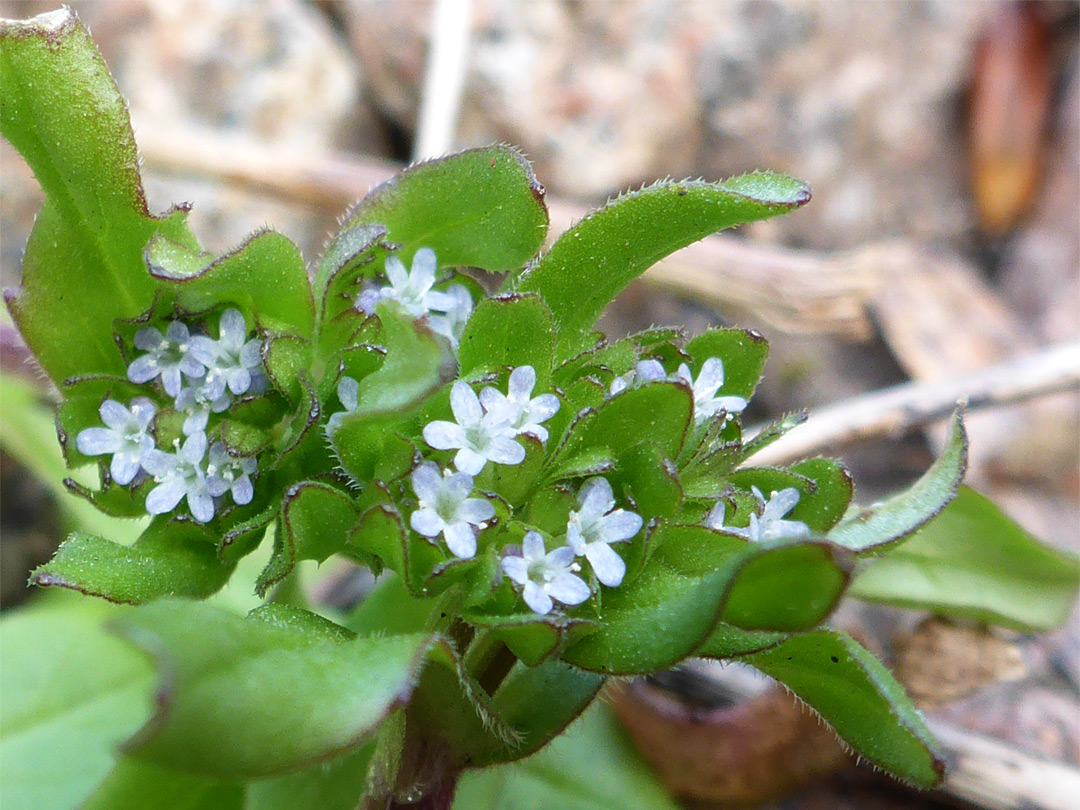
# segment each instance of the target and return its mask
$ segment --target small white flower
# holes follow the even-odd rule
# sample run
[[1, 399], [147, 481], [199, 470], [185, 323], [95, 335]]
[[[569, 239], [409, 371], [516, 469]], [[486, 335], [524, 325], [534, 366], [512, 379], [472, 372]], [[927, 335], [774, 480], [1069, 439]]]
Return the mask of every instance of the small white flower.
[[520, 366], [511, 372], [508, 382], [508, 394], [505, 395], [493, 388], [487, 387], [480, 392], [479, 399], [486, 412], [504, 420], [508, 426], [508, 435], [530, 434], [545, 442], [548, 437], [548, 431], [540, 424], [553, 416], [559, 410], [560, 402], [554, 394], [544, 394], [534, 398], [531, 395], [536, 382], [536, 374], [532, 366]]
[[809, 537], [812, 533], [810, 529], [804, 522], [784, 519], [798, 503], [801, 493], [795, 488], [786, 488], [779, 491], [773, 491], [767, 502], [756, 486], [751, 488], [758, 502], [759, 515], [757, 511], [751, 513], [748, 528], [728, 527], [724, 525], [726, 510], [723, 500], [717, 503], [706, 519], [707, 526], [746, 538], [752, 542], [756, 542], [788, 538]]
[[613, 396], [629, 388], [644, 382], [667, 379], [667, 374], [663, 366], [658, 360], [652, 359], [640, 360], [631, 371], [614, 379], [609, 390], [609, 396]]
[[681, 364], [676, 373], [676, 377], [686, 382], [693, 390], [695, 402], [695, 420], [699, 422], [721, 411], [731, 414], [738, 413], [745, 409], [747, 402], [744, 398], [735, 396], [715, 396], [724, 381], [723, 361], [717, 357], [711, 357], [705, 361], [695, 382], [686, 363]]
[[512, 581], [523, 587], [523, 598], [528, 607], [536, 613], [543, 615], [550, 613], [554, 606], [553, 600], [569, 606], [580, 604], [592, 595], [589, 586], [574, 573], [581, 569], [574, 561], [574, 551], [567, 545], [546, 554], [543, 537], [538, 532], [529, 532], [524, 537], [522, 547], [523, 556], [503, 556], [502, 561], [502, 570]]
[[230, 308], [222, 314], [219, 325], [219, 337], [216, 341], [204, 335], [195, 336], [190, 339], [190, 354], [208, 369], [217, 371], [223, 384], [235, 395], [241, 395], [251, 388], [255, 377], [261, 375], [261, 353], [262, 341], [257, 338], [247, 340], [247, 326], [243, 314], [235, 308]]
[[115, 400], [106, 399], [98, 409], [106, 428], [88, 428], [80, 431], [76, 438], [76, 445], [80, 453], [89, 456], [111, 454], [110, 475], [117, 484], [126, 485], [133, 481], [140, 468], [143, 455], [154, 447], [154, 439], [149, 433], [149, 426], [155, 414], [155, 406], [149, 399], [138, 397], [131, 401], [130, 409]]
[[453, 306], [440, 314], [431, 314], [428, 319], [428, 324], [432, 331], [447, 338], [453, 349], [457, 348], [466, 324], [473, 310], [473, 298], [465, 286], [460, 284], [454, 284], [445, 289], [445, 294], [453, 299]]
[[459, 303], [456, 297], [447, 293], [430, 289], [435, 281], [437, 266], [436, 254], [429, 248], [420, 248], [413, 257], [411, 271], [407, 271], [400, 259], [393, 255], [386, 257], [385, 268], [390, 285], [379, 288], [369, 288], [363, 291], [357, 301], [357, 307], [368, 315], [373, 314], [378, 303], [382, 300], [392, 299], [396, 301], [412, 316], [418, 318], [426, 315], [432, 310], [447, 312], [453, 310]]
[[604, 477], [595, 477], [585, 483], [578, 495], [580, 510], [570, 512], [567, 528], [567, 542], [577, 556], [584, 555], [591, 565], [599, 581], [610, 588], [620, 585], [625, 575], [625, 564], [621, 557], [611, 548], [610, 544], [629, 540], [640, 531], [644, 521], [638, 514], [621, 509], [614, 509], [615, 501], [610, 483]]
[[145, 505], [148, 513], [153, 515], [169, 513], [186, 497], [192, 516], [200, 523], [210, 522], [214, 515], [214, 500], [207, 486], [206, 475], [201, 466], [207, 447], [206, 433], [198, 432], [188, 437], [181, 448], [179, 440], [174, 441], [175, 453], [168, 453], [155, 449], [147, 450], [142, 459], [142, 467], [154, 477], [159, 484], [148, 494]]
[[233, 500], [238, 506], [250, 503], [253, 498], [253, 486], [250, 477], [256, 471], [257, 463], [255, 458], [247, 457], [233, 457], [229, 455], [223, 443], [217, 442], [210, 447], [206, 475], [206, 489], [214, 497], [221, 497], [227, 492], [231, 492]]
[[424, 439], [432, 448], [440, 450], [458, 449], [454, 462], [458, 470], [473, 476], [479, 474], [488, 460], [498, 464], [513, 465], [521, 463], [525, 456], [525, 448], [506, 434], [507, 423], [499, 414], [485, 413], [475, 392], [467, 383], [458, 380], [451, 389], [450, 403], [456, 422], [436, 421], [429, 423], [423, 430]]
[[132, 382], [140, 384], [150, 382], [160, 375], [166, 393], [174, 397], [180, 392], [183, 374], [194, 379], [203, 375], [205, 368], [191, 353], [191, 336], [186, 325], [178, 321], [171, 321], [168, 326], [164, 336], [155, 327], [144, 327], [137, 332], [134, 339], [135, 347], [148, 353], [137, 358], [128, 366], [127, 375]]
[[205, 375], [195, 379], [180, 391], [175, 400], [176, 410], [187, 414], [182, 429], [184, 435], [189, 436], [205, 430], [207, 425], [210, 413], [221, 413], [230, 406], [232, 399], [227, 391], [223, 375], [216, 369], [210, 369]]
[[495, 509], [490, 502], [482, 498], [468, 498], [473, 486], [472, 476], [462, 472], [441, 475], [433, 463], [424, 463], [413, 472], [411, 479], [413, 489], [418, 498], [420, 508], [413, 512], [410, 518], [411, 527], [424, 537], [435, 537], [442, 534], [451, 552], [458, 558], [470, 559], [476, 554], [476, 535], [473, 527], [482, 528], [485, 521], [494, 517]]

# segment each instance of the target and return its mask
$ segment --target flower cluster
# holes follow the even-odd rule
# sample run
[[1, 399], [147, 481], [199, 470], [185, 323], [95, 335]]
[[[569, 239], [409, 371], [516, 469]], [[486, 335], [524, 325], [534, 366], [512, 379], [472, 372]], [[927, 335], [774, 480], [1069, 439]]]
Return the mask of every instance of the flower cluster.
[[767, 501], [757, 487], [751, 487], [757, 503], [755, 511], [751, 513], [748, 527], [742, 528], [725, 526], [726, 508], [724, 501], [718, 502], [706, 519], [706, 526], [743, 537], [752, 542], [758, 542], [788, 538], [800, 538], [809, 537], [812, 533], [810, 528], [804, 522], [784, 519], [794, 509], [800, 499], [800, 492], [792, 487], [772, 492]]
[[674, 375], [669, 375], [658, 360], [650, 359], [639, 361], [631, 371], [615, 379], [609, 388], [609, 396], [613, 396], [623, 391], [649, 381], [664, 380], [678, 380], [686, 383], [693, 390], [695, 421], [701, 422], [723, 411], [729, 417], [745, 409], [747, 402], [742, 396], [717, 396], [719, 389], [723, 386], [724, 372], [722, 360], [717, 357], [710, 357], [704, 363], [695, 381], [687, 363], [680, 364]]
[[431, 330], [446, 337], [455, 350], [466, 323], [473, 309], [473, 298], [463, 284], [453, 284], [444, 290], [431, 289], [436, 281], [437, 261], [435, 252], [429, 248], [420, 248], [413, 257], [411, 270], [407, 270], [399, 258], [390, 255], [385, 261], [385, 270], [390, 286], [369, 286], [362, 290], [356, 302], [357, 309], [371, 316], [380, 301], [393, 299], [414, 318], [426, 318]]
[[262, 393], [269, 383], [261, 367], [261, 339], [247, 339], [247, 326], [243, 314], [231, 307], [221, 315], [217, 340], [203, 334], [192, 334], [185, 323], [173, 320], [163, 333], [155, 327], [144, 327], [135, 334], [134, 346], [144, 352], [127, 367], [128, 380], [142, 385], [160, 378], [165, 393], [173, 398], [173, 409], [185, 415], [182, 428], [185, 440], [174, 439], [171, 453], [158, 449], [151, 428], [158, 408], [146, 397], [135, 397], [128, 406], [107, 398], [98, 410], [106, 427], [85, 428], [75, 437], [78, 450], [86, 456], [111, 455], [110, 475], [120, 485], [136, 484], [141, 471], [153, 477], [158, 484], [148, 494], [145, 506], [150, 515], [172, 512], [185, 497], [193, 517], [204, 524], [214, 517], [217, 500], [229, 493], [237, 506], [251, 502], [254, 493], [251, 478], [257, 468], [255, 458], [232, 458], [221, 441], [210, 445], [206, 431], [211, 413], [225, 412], [235, 396]]
[[502, 558], [502, 569], [506, 576], [522, 587], [522, 595], [527, 607], [544, 616], [552, 611], [555, 600], [570, 607], [584, 602], [592, 593], [592, 588], [576, 574], [582, 570], [575, 558], [585, 556], [598, 582], [608, 587], [617, 587], [622, 583], [626, 570], [625, 562], [610, 545], [631, 540], [641, 529], [644, 521], [639, 514], [616, 507], [612, 487], [605, 477], [596, 477], [587, 481], [578, 493], [579, 510], [569, 512], [564, 545], [547, 553], [542, 536], [537, 532], [529, 532], [524, 538], [520, 556], [510, 550]]

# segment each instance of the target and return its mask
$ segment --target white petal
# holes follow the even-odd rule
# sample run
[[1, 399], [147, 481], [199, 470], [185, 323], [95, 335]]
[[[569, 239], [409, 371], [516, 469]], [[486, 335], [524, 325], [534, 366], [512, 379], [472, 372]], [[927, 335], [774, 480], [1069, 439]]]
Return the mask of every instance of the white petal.
[[538, 532], [530, 531], [524, 537], [522, 543], [522, 548], [524, 559], [528, 562], [533, 562], [538, 561], [545, 556], [545, 546], [543, 538]]
[[707, 527], [718, 529], [725, 529], [724, 523], [726, 516], [726, 503], [722, 500], [717, 502], [709, 513], [704, 522]]
[[550, 394], [543, 394], [533, 399], [529, 406], [530, 422], [539, 423], [545, 421], [558, 412], [561, 404], [557, 396]]
[[502, 414], [510, 412], [513, 407], [507, 397], [496, 389], [489, 386], [481, 390], [478, 398], [485, 412]]
[[205, 455], [207, 450], [207, 437], [205, 433], [201, 432], [197, 432], [190, 435], [183, 445], [180, 454], [187, 462], [193, 465], [199, 464]]
[[353, 378], [344, 375], [339, 381], [337, 388], [337, 394], [340, 401], [347, 411], [355, 411], [358, 405], [358, 381]]
[[616, 378], [612, 381], [609, 391], [609, 396], [613, 396], [620, 393], [628, 388], [629, 384], [629, 380], [624, 375]]
[[262, 341], [257, 338], [248, 341], [241, 347], [238, 358], [242, 366], [246, 368], [251, 369], [261, 366], [262, 360], [261, 354], [262, 348]]
[[178, 344], [187, 342], [190, 336], [189, 328], [183, 323], [179, 321], [171, 321], [166, 328], [165, 338], [170, 341]]
[[226, 376], [217, 369], [213, 369], [203, 380], [199, 388], [198, 396], [207, 401], [213, 401], [219, 399], [224, 393], [226, 386]]
[[538, 585], [530, 580], [525, 582], [523, 590], [523, 597], [527, 606], [536, 613], [543, 615], [550, 613], [554, 606], [553, 602], [546, 592]]
[[81, 430], [76, 438], [76, 446], [80, 453], [87, 456], [91, 456], [114, 453], [118, 452], [124, 445], [121, 435], [115, 430], [95, 427]]
[[492, 442], [487, 454], [487, 458], [496, 463], [506, 465], [515, 465], [520, 463], [524, 460], [526, 453], [525, 448], [513, 439], [506, 437], [497, 437]]
[[686, 363], [681, 363], [678, 368], [675, 376], [679, 379], [685, 382], [693, 388], [693, 381], [692, 374], [689, 367]]
[[410, 524], [416, 532], [426, 537], [436, 537], [443, 531], [446, 525], [442, 518], [433, 509], [425, 507], [417, 510], [412, 513], [410, 517]]
[[135, 397], [130, 404], [131, 412], [142, 431], [147, 429], [156, 412], [156, 406], [152, 401], [144, 397]]
[[666, 371], [660, 361], [653, 359], [649, 359], [637, 362], [635, 372], [638, 380], [642, 382], [665, 379], [667, 375]]
[[214, 513], [214, 503], [213, 499], [208, 492], [201, 488], [195, 491], [189, 490], [187, 494], [188, 505], [193, 516], [199, 523], [206, 523], [213, 519]]
[[235, 395], [240, 395], [244, 393], [249, 389], [251, 382], [251, 375], [248, 369], [240, 367], [231, 369], [226, 375], [227, 379], [228, 389]]
[[232, 498], [237, 505], [244, 505], [250, 503], [253, 498], [254, 491], [252, 482], [248, 475], [243, 475], [234, 482], [231, 490]]
[[468, 498], [461, 503], [456, 512], [458, 519], [462, 520], [475, 525], [491, 519], [495, 514], [494, 506], [487, 500], [482, 498]]
[[462, 447], [465, 443], [465, 433], [462, 427], [456, 423], [444, 421], [434, 421], [423, 428], [423, 436], [428, 445], [435, 449], [444, 450]]
[[532, 366], [527, 365], [515, 368], [511, 373], [508, 382], [508, 397], [521, 403], [528, 402], [536, 382], [536, 373]]
[[167, 394], [174, 397], [180, 393], [182, 381], [180, 368], [176, 366], [170, 366], [162, 369], [161, 376], [164, 388]]
[[462, 448], [455, 456], [454, 462], [457, 469], [472, 476], [478, 475], [483, 469], [487, 461], [486, 457], [468, 448]]
[[186, 493], [186, 488], [182, 480], [176, 478], [172, 478], [160, 484], [148, 494], [145, 505], [147, 512], [153, 515], [166, 513], [174, 510]]
[[425, 294], [423, 300], [424, 309], [442, 312], [451, 312], [457, 305], [457, 299], [453, 296], [443, 291], [433, 290]]
[[211, 496], [216, 497], [222, 496], [231, 489], [231, 483], [225, 479], [214, 475], [205, 478], [205, 487], [207, 491]]
[[415, 253], [412, 261], [411, 274], [411, 282], [414, 289], [420, 293], [426, 292], [434, 282], [437, 266], [436, 253], [430, 248], [422, 248]]
[[798, 489], [791, 487], [780, 490], [773, 494], [765, 508], [762, 518], [773, 520], [784, 517], [797, 505], [800, 499], [800, 493]]
[[576, 513], [571, 512], [571, 515], [567, 525], [567, 542], [569, 547], [574, 551], [575, 555], [580, 555], [584, 553], [585, 545], [584, 537], [582, 536], [580, 522]]
[[484, 415], [477, 395], [469, 385], [463, 381], [458, 381], [452, 386], [450, 401], [455, 420], [464, 428], [478, 424]]
[[713, 404], [718, 408], [730, 413], [740, 413], [747, 407], [747, 400], [741, 397], [733, 396], [725, 396], [723, 397], [717, 397], [712, 400]]
[[200, 377], [206, 373], [207, 368], [194, 357], [189, 354], [185, 354], [181, 359], [179, 363], [179, 370], [188, 377], [194, 379]]
[[555, 577], [546, 587], [547, 593], [554, 599], [566, 605], [577, 605], [587, 600], [591, 594], [589, 586], [579, 577], [570, 573], [564, 573]]
[[238, 309], [230, 308], [222, 314], [219, 324], [219, 339], [231, 352], [238, 352], [244, 343], [247, 333], [246, 321], [243, 315]]
[[473, 480], [471, 475], [461, 472], [457, 472], [444, 477], [442, 481], [442, 492], [443, 496], [447, 501], [457, 505], [466, 499], [473, 487]]
[[144, 327], [139, 329], [134, 338], [134, 344], [136, 348], [145, 351], [149, 351], [158, 347], [164, 340], [164, 338], [159, 330], [153, 327]]
[[781, 538], [790, 538], [809, 537], [812, 533], [808, 525], [800, 521], [782, 520], [774, 520], [769, 523], [766, 528], [765, 533], [767, 537], [776, 539]]
[[137, 384], [142, 384], [148, 382], [156, 377], [160, 373], [160, 369], [157, 358], [152, 355], [144, 355], [134, 360], [128, 367], [127, 374], [129, 380]]
[[597, 529], [599, 536], [607, 543], [618, 542], [629, 539], [636, 535], [643, 525], [643, 519], [638, 514], [621, 509], [619, 509], [599, 519]]
[[176, 465], [176, 459], [174, 455], [157, 449], [151, 449], [141, 455], [141, 466], [150, 474], [157, 477], [163, 477], [175, 469]]
[[443, 485], [443, 479], [434, 463], [426, 463], [421, 465], [412, 473], [411, 481], [414, 492], [422, 503], [429, 504], [434, 504], [437, 500]]
[[205, 366], [211, 367], [217, 363], [219, 352], [218, 343], [207, 336], [203, 335], [198, 335], [191, 338], [188, 349], [190, 356]]
[[699, 373], [694, 387], [696, 395], [704, 397], [712, 397], [722, 385], [724, 380], [724, 372], [722, 360], [717, 357], [710, 357], [704, 363]]
[[524, 584], [527, 580], [527, 570], [528, 564], [522, 557], [510, 555], [502, 557], [501, 563], [503, 572], [513, 581], [520, 585]]
[[408, 272], [404, 265], [398, 257], [392, 255], [387, 257], [384, 265], [386, 275], [396, 291], [404, 288], [408, 285], [409, 279]]
[[545, 561], [549, 569], [569, 569], [575, 557], [575, 552], [568, 546], [561, 546], [546, 555]]
[[208, 423], [209, 415], [209, 410], [205, 408], [198, 408], [191, 411], [186, 418], [182, 426], [182, 431], [185, 436], [188, 436], [205, 431]]
[[132, 419], [132, 415], [128, 408], [116, 401], [111, 399], [104, 400], [99, 408], [99, 413], [104, 423], [109, 427], [118, 430], [123, 430]]
[[600, 516], [605, 514], [613, 508], [615, 504], [612, 488], [609, 482], [604, 477], [594, 477], [584, 484], [578, 495], [583, 522], [590, 523]]
[[356, 307], [360, 310], [369, 315], [373, 314], [378, 303], [381, 298], [381, 293], [379, 289], [372, 287], [368, 287], [361, 292], [356, 301]]
[[114, 455], [110, 465], [110, 472], [111, 476], [116, 483], [123, 485], [127, 485], [134, 479], [140, 468], [140, 453], [134, 453], [122, 452]]
[[521, 434], [528, 434], [534, 436], [542, 442], [545, 443], [549, 437], [548, 431], [542, 426], [535, 424], [526, 424], [516, 433]]
[[474, 557], [476, 552], [476, 537], [471, 527], [462, 521], [446, 525], [443, 535], [450, 551], [457, 557], [463, 559], [470, 559]]
[[598, 579], [603, 584], [609, 587], [616, 587], [620, 585], [625, 575], [625, 564], [621, 557], [605, 543], [591, 543], [586, 547], [585, 555]]

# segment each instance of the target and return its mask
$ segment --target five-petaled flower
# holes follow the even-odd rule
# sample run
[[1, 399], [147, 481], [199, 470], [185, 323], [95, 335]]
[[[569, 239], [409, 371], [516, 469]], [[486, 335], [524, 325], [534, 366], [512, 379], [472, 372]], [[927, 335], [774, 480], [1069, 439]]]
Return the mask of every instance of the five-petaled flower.
[[181, 431], [188, 436], [206, 430], [210, 413], [220, 413], [227, 410], [233, 400], [226, 389], [225, 377], [212, 367], [205, 375], [194, 379], [180, 391], [175, 400], [176, 411], [187, 414]]
[[452, 473], [448, 471], [441, 475], [434, 463], [424, 463], [413, 472], [411, 479], [413, 489], [419, 501], [419, 508], [411, 514], [410, 523], [413, 529], [423, 536], [431, 538], [442, 534], [451, 552], [458, 558], [471, 559], [476, 553], [476, 529], [482, 528], [484, 523], [494, 517], [495, 509], [487, 499], [468, 497], [473, 487], [473, 478], [464, 472]]
[[615, 509], [615, 501], [610, 483], [603, 476], [590, 479], [584, 484], [578, 495], [580, 510], [570, 512], [567, 527], [567, 543], [576, 556], [584, 555], [589, 562], [597, 578], [604, 586], [615, 587], [620, 585], [625, 575], [625, 564], [621, 557], [611, 548], [609, 544], [627, 541], [639, 532], [644, 522], [638, 514], [621, 509]]
[[612, 382], [609, 391], [609, 397], [642, 383], [667, 379], [667, 373], [660, 361], [653, 359], [645, 359], [637, 362], [634, 369], [625, 374], [615, 378]]
[[691, 386], [695, 401], [695, 420], [700, 422], [722, 411], [728, 414], [738, 413], [745, 409], [747, 402], [744, 398], [736, 396], [716, 396], [724, 381], [724, 372], [722, 360], [717, 357], [710, 357], [703, 364], [695, 381], [687, 364], [680, 364], [675, 376]]
[[532, 394], [536, 381], [536, 374], [533, 366], [522, 366], [514, 369], [509, 376], [507, 395], [491, 387], [486, 387], [480, 392], [479, 399], [486, 412], [505, 422], [508, 428], [507, 435], [531, 434], [544, 443], [548, 437], [548, 432], [541, 424], [555, 414], [559, 410], [560, 402], [554, 394], [543, 394], [533, 398]]
[[457, 381], [452, 387], [450, 400], [455, 422], [443, 421], [433, 421], [423, 428], [423, 436], [428, 445], [437, 450], [459, 449], [453, 461], [458, 470], [473, 476], [479, 474], [488, 461], [506, 465], [520, 464], [525, 458], [525, 448], [507, 434], [507, 422], [500, 413], [485, 413], [477, 395], [465, 381]]
[[783, 519], [794, 509], [800, 499], [800, 491], [792, 487], [773, 492], [767, 501], [755, 485], [752, 490], [758, 502], [758, 509], [751, 513], [748, 527], [744, 528], [724, 526], [726, 509], [724, 501], [718, 501], [706, 519], [707, 526], [757, 542], [787, 538], [798, 538], [809, 537], [813, 532], [804, 522]]
[[156, 411], [154, 404], [147, 398], [137, 397], [130, 403], [130, 409], [119, 402], [111, 399], [104, 400], [99, 409], [100, 416], [106, 427], [87, 428], [79, 432], [76, 438], [76, 446], [80, 453], [89, 456], [111, 454], [110, 475], [117, 484], [126, 485], [132, 482], [139, 471], [144, 454], [154, 447], [154, 438], [148, 431]]
[[[230, 392], [238, 396], [248, 391], [256, 380], [261, 379], [261, 353], [262, 341], [257, 338], [247, 339], [247, 326], [243, 314], [235, 308], [229, 308], [222, 314], [219, 324], [219, 337], [216, 341], [204, 335], [191, 336], [189, 343], [191, 356], [209, 369], [215, 370], [223, 386], [227, 385]], [[210, 399], [216, 399], [222, 392], [217, 392]]]
[[210, 447], [206, 475], [206, 490], [214, 497], [220, 497], [229, 491], [236, 505], [244, 505], [250, 503], [255, 492], [250, 476], [257, 470], [257, 461], [251, 457], [232, 457], [227, 451], [223, 443], [217, 442]]
[[411, 315], [416, 318], [427, 316], [431, 311], [446, 312], [453, 311], [462, 304], [455, 294], [431, 289], [436, 279], [437, 262], [435, 252], [429, 248], [420, 248], [413, 257], [411, 271], [407, 271], [404, 265], [397, 256], [388, 256], [385, 262], [385, 271], [391, 286], [369, 287], [362, 292], [357, 300], [357, 307], [368, 315], [372, 314], [380, 300], [395, 300]]
[[207, 438], [205, 433], [197, 432], [187, 438], [182, 447], [178, 439], [174, 441], [175, 453], [169, 453], [156, 449], [148, 450], [142, 457], [142, 467], [154, 477], [159, 484], [148, 494], [145, 505], [148, 513], [155, 515], [170, 512], [186, 497], [192, 516], [200, 523], [210, 522], [215, 512], [213, 497], [207, 486], [207, 476], [201, 465], [207, 450]]
[[554, 606], [553, 600], [569, 606], [580, 604], [589, 598], [591, 591], [588, 585], [574, 573], [580, 569], [574, 561], [574, 551], [568, 546], [562, 546], [546, 554], [543, 537], [537, 532], [529, 531], [522, 540], [522, 556], [507, 554], [502, 557], [502, 568], [507, 577], [523, 588], [523, 598], [527, 606], [536, 613], [543, 615], [550, 613]]
[[160, 376], [166, 393], [174, 397], [180, 393], [183, 375], [193, 378], [202, 377], [206, 368], [191, 352], [191, 337], [188, 327], [180, 321], [170, 321], [164, 335], [155, 327], [143, 327], [136, 334], [134, 340], [135, 347], [146, 352], [131, 363], [127, 370], [128, 379], [137, 384], [147, 383]]

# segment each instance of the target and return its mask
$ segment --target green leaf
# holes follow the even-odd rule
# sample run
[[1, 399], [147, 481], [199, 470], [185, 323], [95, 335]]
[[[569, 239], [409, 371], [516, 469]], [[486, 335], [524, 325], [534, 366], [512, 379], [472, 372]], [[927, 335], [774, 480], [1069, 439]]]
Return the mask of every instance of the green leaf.
[[758, 172], [718, 183], [696, 181], [664, 182], [619, 197], [569, 228], [517, 282], [516, 289], [522, 292], [539, 292], [553, 313], [559, 334], [559, 356], [565, 359], [571, 355], [608, 304], [630, 282], [662, 258], [706, 236], [729, 227], [785, 213], [809, 201], [811, 193], [803, 183], [782, 176]]
[[1039, 542], [985, 497], [962, 485], [955, 498], [942, 512], [906, 541], [865, 562], [849, 593], [864, 600], [972, 619], [1028, 632], [1043, 632], [1065, 623], [1080, 589], [1080, 564], [1075, 557]]
[[626, 494], [632, 501], [634, 508], [646, 522], [655, 517], [672, 517], [682, 504], [683, 493], [675, 466], [654, 443], [645, 443], [631, 449], [620, 456], [618, 463], [618, 471], [613, 478], [624, 485]]
[[356, 810], [365, 787], [368, 768], [374, 746], [367, 744], [341, 758], [299, 773], [250, 783], [247, 792], [247, 802], [242, 810], [301, 810], [306, 807], [315, 810]]
[[479, 304], [466, 325], [458, 352], [461, 376], [465, 376], [477, 370], [499, 370], [505, 367], [532, 366], [536, 373], [537, 381], [534, 396], [548, 391], [555, 342], [554, 325], [551, 313], [538, 295], [501, 295], [484, 300]]
[[426, 635], [363, 637], [347, 642], [329, 640], [277, 623], [248, 619], [199, 603], [164, 600], [124, 615], [117, 623], [119, 633], [154, 657], [161, 676], [155, 702], [157, 713], [125, 747], [131, 755], [150, 762], [216, 778], [239, 779], [273, 775], [331, 760], [363, 742], [389, 712], [407, 698], [426, 659], [438, 643]]
[[782, 683], [823, 718], [843, 740], [869, 761], [899, 779], [923, 787], [940, 785], [946, 766], [921, 715], [885, 666], [867, 650], [844, 633], [833, 630], [818, 630], [791, 638], [770, 649], [750, 656], [746, 661]]
[[861, 553], [878, 553], [885, 547], [910, 535], [943, 510], [954, 497], [966, 471], [967, 461], [967, 439], [961, 414], [958, 410], [953, 417], [943, 453], [923, 476], [908, 489], [884, 502], [859, 510], [839, 523], [828, 535], [828, 540]]
[[575, 668], [562, 661], [548, 660], [536, 666], [527, 666], [519, 662], [503, 680], [492, 697], [494, 710], [518, 735], [515, 744], [491, 749], [475, 756], [471, 764], [477, 766], [517, 760], [535, 752], [561, 732], [591, 703], [605, 680], [602, 676]]
[[7, 808], [71, 808], [77, 805], [113, 767], [115, 747], [144, 722], [150, 711], [152, 669], [141, 654], [102, 631], [101, 622], [123, 610], [96, 600], [74, 599], [42, 604], [8, 613], [0, 624], [0, 680], [0, 754], [5, 774], [0, 783], [0, 806]]
[[588, 619], [571, 617], [554, 613], [544, 616], [533, 613], [526, 613], [507, 615], [494, 615], [468, 610], [463, 615], [464, 620], [482, 630], [488, 630], [496, 638], [504, 642], [511, 651], [528, 666], [536, 666], [586, 634], [592, 632], [595, 623]]
[[822, 458], [806, 459], [786, 469], [763, 467], [759, 468], [747, 467], [730, 474], [726, 479], [732, 484], [747, 491], [752, 486], [756, 486], [767, 500], [773, 492], [792, 486], [800, 491], [800, 499], [785, 519], [802, 521], [816, 534], [823, 535], [833, 528], [845, 514], [853, 493], [853, 481], [851, 475], [840, 461]]
[[193, 249], [196, 245], [186, 226], [186, 209], [172, 210], [159, 219], [149, 213], [139, 174], [138, 158], [126, 107], [85, 27], [66, 9], [25, 21], [5, 21], [0, 26], [0, 131], [28, 161], [46, 196], [24, 253], [22, 286], [6, 295], [7, 304], [28, 345], [55, 383], [71, 376], [96, 373], [124, 375], [125, 364], [112, 339], [114, 320], [138, 316], [152, 305], [157, 285], [142, 262], [143, 247], [156, 232]]
[[245, 790], [242, 785], [205, 779], [151, 764], [124, 757], [78, 810], [245, 810]]
[[220, 590], [230, 577], [235, 565], [225, 565], [218, 559], [213, 538], [204, 528], [189, 522], [172, 522], [158, 517], [146, 530], [135, 544], [129, 547], [96, 536], [76, 533], [62, 544], [52, 559], [32, 573], [29, 583], [40, 586], [57, 586], [118, 603], [139, 604], [166, 596], [205, 598]]
[[623, 392], [607, 400], [594, 410], [578, 415], [562, 443], [552, 455], [551, 468], [556, 468], [583, 453], [602, 447], [614, 451], [616, 457], [638, 444], [651, 442], [670, 459], [677, 456], [684, 440], [693, 414], [693, 396], [688, 386], [675, 382], [660, 381], [649, 383]]
[[691, 370], [695, 381], [705, 361], [712, 357], [718, 357], [723, 361], [724, 381], [716, 396], [739, 396], [749, 401], [752, 397], [761, 378], [769, 352], [769, 344], [761, 334], [752, 329], [710, 329], [686, 343], [686, 351], [693, 359]]
[[790, 637], [787, 633], [772, 631], [764, 631], [744, 630], [723, 622], [719, 622], [704, 643], [694, 653], [695, 657], [726, 659], [736, 658], [767, 649]]
[[652, 773], [629, 741], [611, 710], [598, 703], [550, 745], [520, 763], [466, 772], [460, 782], [453, 807], [457, 810], [637, 810], [678, 810], [678, 806]]
[[415, 251], [426, 246], [435, 250], [440, 266], [472, 266], [499, 273], [520, 267], [541, 248], [547, 230], [548, 218], [542, 190], [525, 158], [517, 151], [504, 145], [464, 151], [450, 156], [413, 165], [371, 191], [348, 215], [343, 230], [376, 223], [387, 227], [387, 240], [402, 247], [398, 255], [408, 267]]
[[283, 580], [299, 560], [311, 559], [320, 562], [344, 548], [360, 516], [357, 507], [347, 494], [327, 484], [309, 481], [292, 485], [288, 490], [282, 503], [280, 530], [276, 533], [274, 555], [256, 583], [258, 593], [262, 596], [273, 585]]
[[851, 567], [850, 555], [826, 542], [796, 542], [759, 550], [742, 565], [732, 582], [721, 617], [722, 621], [741, 629], [790, 632], [805, 630], [820, 624], [836, 607], [848, 584]]
[[747, 544], [735, 538], [698, 526], [661, 526], [649, 538], [655, 550], [636, 578], [616, 588], [604, 590], [600, 622], [596, 630], [564, 652], [563, 659], [584, 669], [610, 674], [639, 674], [669, 667], [692, 653], [710, 633], [717, 621], [730, 581], [749, 552]]
[[401, 576], [393, 573], [388, 573], [381, 578], [347, 619], [346, 626], [359, 635], [414, 633], [425, 630], [437, 602], [427, 599], [418, 599], [412, 596], [405, 586]]
[[190, 262], [191, 253], [185, 254], [185, 248], [157, 234], [146, 247], [145, 258], [150, 274], [161, 283], [163, 294], [185, 311], [199, 312], [230, 303], [243, 310], [250, 327], [253, 318], [265, 329], [273, 333], [290, 333], [305, 338], [311, 338], [314, 322], [314, 306], [304, 262], [296, 245], [286, 237], [273, 231], [262, 230], [255, 233], [236, 249], [212, 261]]

